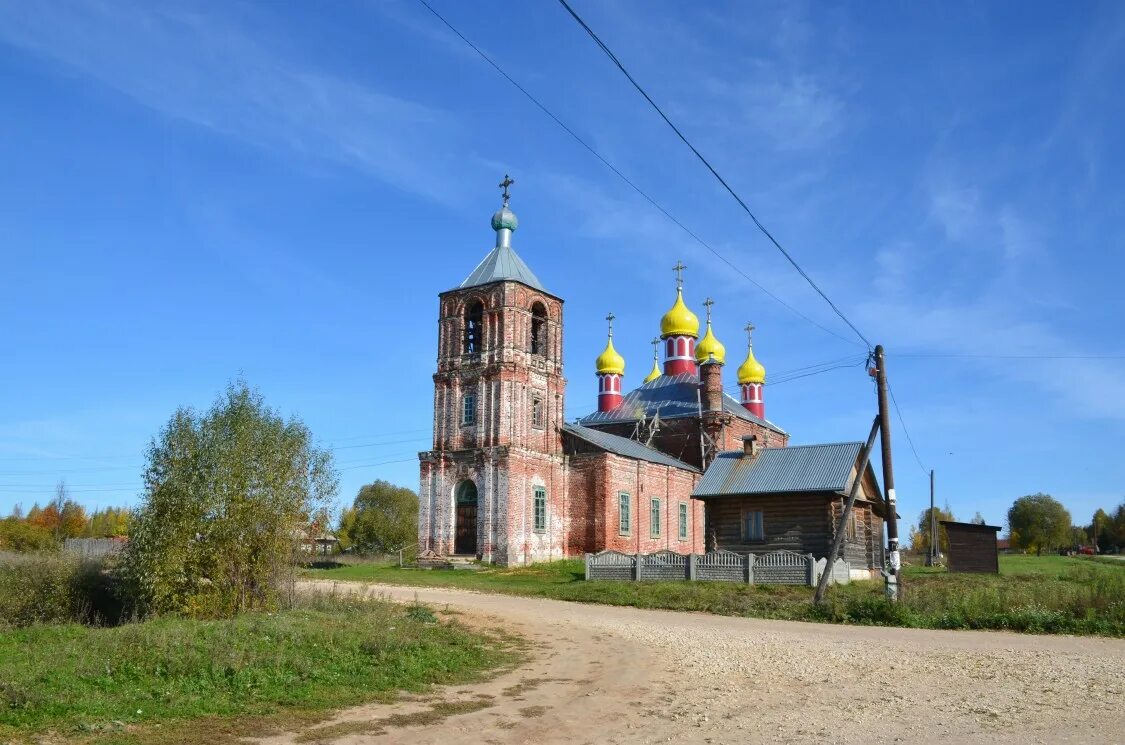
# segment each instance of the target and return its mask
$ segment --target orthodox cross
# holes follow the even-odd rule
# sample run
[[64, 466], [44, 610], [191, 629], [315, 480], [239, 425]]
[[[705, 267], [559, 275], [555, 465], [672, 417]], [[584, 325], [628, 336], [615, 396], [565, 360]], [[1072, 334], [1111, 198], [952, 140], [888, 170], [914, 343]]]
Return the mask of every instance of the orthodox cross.
[[676, 274], [677, 289], [679, 290], [682, 289], [683, 281], [682, 276], [683, 270], [687, 268], [687, 266], [683, 265], [681, 261], [678, 261], [676, 266], [673, 267], [673, 270]]
[[711, 307], [714, 303], [713, 298], [707, 297], [703, 303], [706, 307], [707, 322], [710, 323], [711, 319]]
[[654, 337], [651, 343], [654, 349], [654, 360], [658, 360], [658, 347], [661, 341], [660, 337]]
[[752, 331], [756, 328], [752, 322], [748, 322], [744, 329], [747, 333], [748, 339], [748, 347], [752, 347]]
[[609, 336], [612, 337], [613, 333], [613, 320], [617, 317], [611, 312], [605, 317], [608, 323], [609, 331]]
[[503, 189], [502, 195], [503, 201], [503, 206], [507, 206], [510, 200], [509, 187], [516, 182], [507, 174], [505, 174], [504, 180], [497, 185]]

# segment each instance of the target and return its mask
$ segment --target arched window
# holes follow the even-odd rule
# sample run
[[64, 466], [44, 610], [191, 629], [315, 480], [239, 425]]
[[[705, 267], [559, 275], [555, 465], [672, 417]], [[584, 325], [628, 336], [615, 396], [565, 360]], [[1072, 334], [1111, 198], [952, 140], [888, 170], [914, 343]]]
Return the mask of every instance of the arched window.
[[541, 355], [546, 355], [547, 343], [546, 325], [547, 317], [547, 313], [545, 308], [542, 303], [536, 302], [532, 308], [531, 331], [530, 349], [532, 354]]
[[456, 504], [471, 504], [475, 505], [477, 502], [477, 489], [474, 482], [470, 480], [466, 480], [459, 483], [456, 489]]
[[466, 309], [464, 331], [464, 354], [480, 354], [483, 340], [483, 304], [479, 301], [472, 301]]

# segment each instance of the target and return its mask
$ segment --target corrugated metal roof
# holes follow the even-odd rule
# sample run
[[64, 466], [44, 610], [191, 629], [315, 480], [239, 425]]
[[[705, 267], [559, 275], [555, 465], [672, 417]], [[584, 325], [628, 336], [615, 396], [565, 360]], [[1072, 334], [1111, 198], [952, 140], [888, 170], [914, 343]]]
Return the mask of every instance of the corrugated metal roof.
[[518, 281], [533, 288], [546, 292], [540, 281], [527, 265], [510, 246], [498, 246], [492, 250], [462, 283], [459, 287], [463, 289], [499, 281], [510, 280]]
[[[584, 426], [636, 420], [642, 416], [651, 417], [658, 412], [662, 420], [699, 415], [699, 401], [697, 395], [699, 383], [698, 377], [687, 372], [672, 376], [663, 375], [627, 393], [619, 407], [609, 412], [594, 412], [578, 420]], [[724, 411], [742, 419], [754, 422], [778, 432], [785, 432], [780, 427], [751, 413], [734, 398], [724, 393], [723, 398]]]
[[564, 432], [575, 436], [601, 449], [623, 456], [692, 471], [699, 472], [697, 468], [653, 448], [649, 447], [631, 439], [574, 424], [564, 424], [562, 428]]
[[720, 453], [705, 472], [692, 496], [699, 497], [787, 492], [843, 492], [849, 485], [849, 477], [856, 464], [863, 443], [861, 442], [767, 448], [752, 460], [741, 451]]

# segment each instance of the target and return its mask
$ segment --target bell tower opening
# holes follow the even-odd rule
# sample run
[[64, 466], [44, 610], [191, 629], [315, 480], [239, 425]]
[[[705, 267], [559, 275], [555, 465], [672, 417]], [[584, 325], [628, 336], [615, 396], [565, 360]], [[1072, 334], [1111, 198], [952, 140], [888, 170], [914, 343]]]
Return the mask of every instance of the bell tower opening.
[[541, 302], [536, 302], [532, 308], [530, 350], [532, 354], [542, 356], [546, 355], [547, 345], [546, 331], [547, 325], [547, 310]]
[[473, 301], [467, 307], [465, 312], [464, 339], [464, 353], [470, 355], [480, 355], [483, 342], [483, 321], [484, 305], [479, 301]]

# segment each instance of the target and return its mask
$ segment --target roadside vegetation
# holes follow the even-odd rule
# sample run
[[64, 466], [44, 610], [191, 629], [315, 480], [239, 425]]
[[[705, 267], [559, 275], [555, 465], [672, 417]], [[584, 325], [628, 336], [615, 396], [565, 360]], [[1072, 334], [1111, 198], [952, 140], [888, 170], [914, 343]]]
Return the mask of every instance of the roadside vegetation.
[[306, 569], [307, 578], [373, 582], [402, 585], [437, 586], [574, 601], [778, 619], [945, 629], [987, 629], [1042, 633], [1094, 634], [1125, 637], [1125, 562], [1054, 556], [1001, 556], [1001, 575], [951, 574], [940, 568], [906, 567], [906, 601], [896, 605], [884, 601], [882, 581], [855, 582], [830, 588], [825, 606], [812, 606], [810, 587], [693, 582], [585, 582], [583, 562], [571, 560], [514, 569], [482, 568], [476, 571], [402, 569], [390, 563], [351, 564], [328, 569]]
[[371, 700], [390, 700], [399, 691], [419, 691], [430, 685], [464, 682], [509, 662], [517, 653], [504, 638], [472, 632], [453, 623], [441, 622], [425, 607], [378, 602], [313, 597], [281, 612], [252, 612], [210, 621], [171, 616], [110, 627], [92, 627], [76, 623], [40, 625], [0, 632], [0, 741], [37, 739], [46, 734], [80, 741], [88, 737], [99, 742], [222, 742], [221, 735], [259, 734], [273, 727], [312, 723], [331, 710]]
[[512, 641], [441, 620], [428, 608], [295, 594], [295, 560], [303, 555], [337, 487], [331, 453], [312, 444], [311, 432], [298, 420], [279, 417], [243, 382], [232, 384], [206, 413], [180, 408], [150, 445], [144, 475], [145, 491], [140, 506], [127, 516], [129, 538], [122, 552], [85, 560], [57, 550], [61, 537], [80, 532], [79, 516], [62, 496], [33, 518], [54, 510], [53, 528], [13, 517], [4, 524], [21, 536], [26, 525], [51, 539], [44, 545], [23, 541], [24, 553], [0, 552], [0, 741], [84, 741], [138, 743], [220, 742], [324, 717], [329, 710], [434, 684], [466, 681], [502, 665], [516, 654]]

